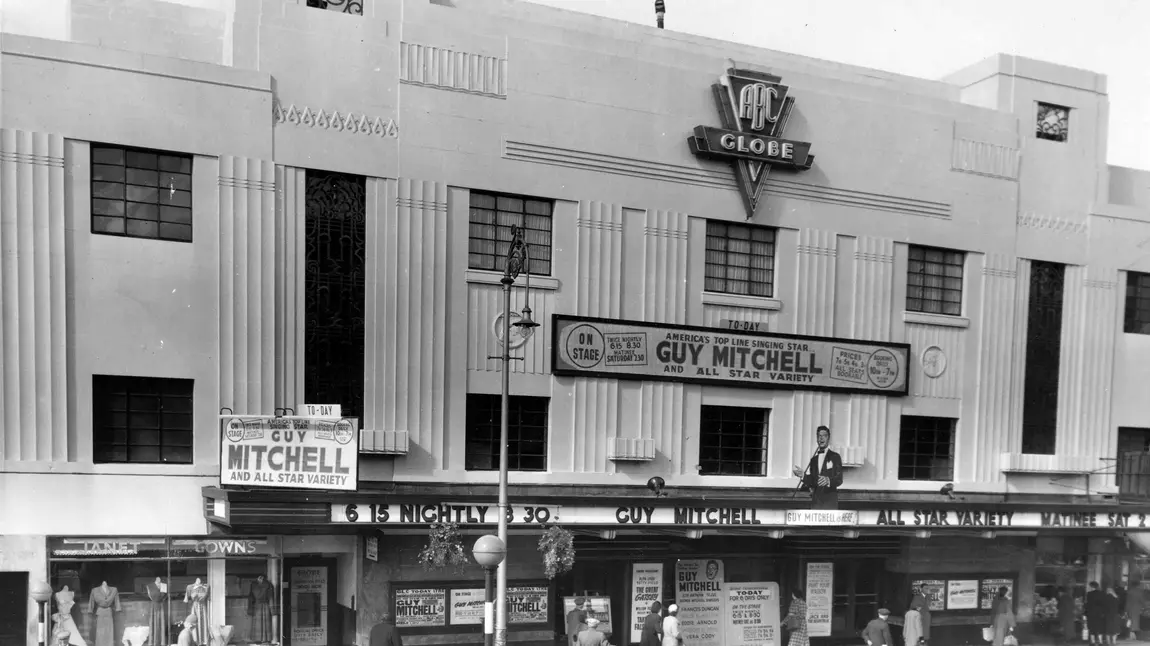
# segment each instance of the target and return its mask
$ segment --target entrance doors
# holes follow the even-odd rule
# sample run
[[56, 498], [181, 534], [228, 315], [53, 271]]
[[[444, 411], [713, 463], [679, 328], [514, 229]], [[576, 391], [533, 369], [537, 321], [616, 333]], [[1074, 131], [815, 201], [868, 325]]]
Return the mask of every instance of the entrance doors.
[[28, 572], [0, 572], [0, 644], [22, 644], [26, 642], [27, 618], [29, 603]]
[[283, 600], [283, 636], [285, 646], [339, 646], [341, 642], [341, 623], [338, 617], [336, 595], [336, 558], [299, 558], [295, 559], [285, 559], [283, 577], [284, 581]]

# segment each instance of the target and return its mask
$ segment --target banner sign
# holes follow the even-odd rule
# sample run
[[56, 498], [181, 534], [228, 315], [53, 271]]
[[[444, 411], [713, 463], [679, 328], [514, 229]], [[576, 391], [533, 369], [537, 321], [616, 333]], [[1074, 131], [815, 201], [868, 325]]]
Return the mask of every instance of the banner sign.
[[676, 562], [676, 603], [679, 608], [680, 631], [683, 643], [695, 646], [723, 646], [724, 629], [723, 612], [723, 592], [724, 574], [723, 561], [716, 559], [685, 559]]
[[634, 563], [632, 576], [631, 625], [631, 643], [637, 643], [641, 641], [644, 622], [650, 611], [651, 603], [661, 599], [663, 579], [663, 565], [659, 563]]
[[395, 617], [395, 623], [397, 627], [411, 628], [416, 627], [434, 627], [446, 625], [446, 590], [442, 588], [430, 589], [395, 589], [396, 604]]
[[[773, 582], [761, 582], [759, 583], [723, 583], [723, 590], [725, 613], [725, 646], [779, 646], [779, 634], [777, 628], [780, 624], [779, 585]], [[808, 606], [808, 626], [810, 616]]]
[[[643, 505], [617, 506], [563, 506], [536, 503], [510, 506], [508, 514], [509, 525], [535, 525], [561, 522], [568, 525], [633, 526], [772, 527], [880, 527], [923, 528], [941, 527], [977, 531], [1018, 528], [1033, 529], [1150, 529], [1148, 514], [1131, 512], [1054, 512], [1005, 511], [988, 508], [946, 509], [930, 508], [891, 510], [801, 510], [758, 507], [674, 507]], [[493, 526], [497, 524], [495, 504], [441, 503], [333, 503], [330, 508], [331, 523], [414, 525], [448, 522], [469, 526]]]
[[232, 486], [356, 491], [358, 484], [359, 431], [357, 418], [260, 417], [224, 415], [220, 417], [221, 428], [220, 486]]
[[814, 637], [823, 637], [831, 635], [831, 625], [833, 602], [833, 562], [808, 562], [806, 582], [807, 598], [807, 635]]
[[910, 345], [766, 333], [728, 331], [719, 329], [553, 315], [553, 372], [557, 375], [669, 381], [771, 389], [804, 389], [904, 396], [908, 391], [907, 371]]

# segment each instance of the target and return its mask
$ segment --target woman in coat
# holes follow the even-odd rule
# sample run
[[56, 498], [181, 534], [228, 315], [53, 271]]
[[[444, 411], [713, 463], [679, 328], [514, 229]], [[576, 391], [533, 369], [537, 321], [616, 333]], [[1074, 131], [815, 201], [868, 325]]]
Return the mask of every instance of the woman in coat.
[[912, 602], [911, 606], [904, 616], [903, 627], [903, 635], [905, 646], [918, 646], [923, 637], [922, 630], [922, 616], [920, 610], [920, 604], [917, 602]]
[[1012, 607], [1012, 602], [1008, 595], [1008, 587], [1001, 586], [998, 590], [997, 596], [992, 607], [992, 625], [994, 633], [993, 646], [1003, 646], [1006, 636], [1014, 631], [1016, 620]]
[[787, 615], [783, 621], [784, 626], [790, 631], [788, 646], [809, 646], [809, 640], [807, 632], [807, 608], [805, 600], [805, 594], [803, 590], [796, 588], [792, 590], [792, 601]]
[[1104, 643], [1115, 644], [1119, 633], [1121, 629], [1121, 614], [1118, 595], [1114, 587], [1111, 586], [1106, 589], [1105, 606], [1105, 626], [1106, 626]]
[[1105, 642], [1106, 626], [1106, 594], [1099, 589], [1099, 582], [1093, 581], [1089, 583], [1089, 589], [1087, 593], [1084, 606], [1090, 643], [1097, 645]]
[[677, 604], [671, 604], [667, 609], [667, 616], [663, 618], [662, 631], [663, 629], [662, 646], [682, 646], [683, 642], [680, 632], [680, 624], [677, 616], [678, 610]]

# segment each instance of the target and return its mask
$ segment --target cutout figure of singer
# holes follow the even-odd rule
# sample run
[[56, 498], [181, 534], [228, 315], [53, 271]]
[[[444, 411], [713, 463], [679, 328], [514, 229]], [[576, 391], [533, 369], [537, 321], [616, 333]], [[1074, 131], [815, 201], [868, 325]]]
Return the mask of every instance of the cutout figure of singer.
[[804, 491], [810, 491], [812, 496], [812, 509], [827, 510], [838, 510], [838, 498], [837, 491], [843, 481], [843, 471], [841, 455], [829, 449], [830, 430], [826, 425], [820, 425], [816, 433], [818, 448], [805, 470], [795, 465], [793, 471], [795, 476], [801, 478], [800, 488]]

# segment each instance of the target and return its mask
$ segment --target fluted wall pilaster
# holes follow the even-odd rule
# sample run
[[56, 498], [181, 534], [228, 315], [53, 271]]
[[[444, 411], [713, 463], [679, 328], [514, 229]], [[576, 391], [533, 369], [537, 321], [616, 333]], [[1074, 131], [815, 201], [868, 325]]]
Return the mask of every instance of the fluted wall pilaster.
[[[1014, 296], [1014, 308], [1012, 343], [1004, 348], [1011, 355], [1010, 375], [1010, 413], [1008, 425], [1000, 432], [1004, 437], [1000, 438], [1005, 447], [1005, 452], [1021, 452], [1023, 411], [1024, 405], [1026, 352], [1028, 327], [1031, 260], [1019, 257], [1016, 261], [1016, 277]], [[998, 465], [994, 465], [994, 481], [1000, 480], [1004, 477], [998, 470]]]
[[893, 293], [894, 243], [891, 239], [862, 236], [858, 238], [853, 261], [854, 271], [854, 281], [853, 308], [850, 333], [852, 338], [879, 341], [889, 341], [891, 337], [891, 319], [894, 308], [892, 302]]
[[436, 459], [444, 459], [444, 422], [445, 416], [447, 327], [449, 314], [447, 273], [448, 269], [447, 185], [439, 182], [408, 179], [392, 180], [367, 178], [367, 329], [366, 364], [368, 390], [365, 397], [364, 428], [371, 430], [408, 430], [410, 444], [419, 446]]
[[[816, 430], [819, 425], [830, 425], [832, 401], [832, 393], [809, 391], [794, 391], [792, 407], [792, 422], [790, 429], [782, 428], [777, 430], [781, 432], [772, 435], [772, 439], [784, 440], [785, 435], [792, 435], [790, 449], [791, 463], [805, 467], [816, 445]], [[831, 442], [836, 445], [842, 445], [841, 438], [834, 437]]]
[[574, 417], [572, 429], [573, 471], [581, 473], [605, 472], [608, 468], [607, 455], [609, 443], [617, 436], [618, 428], [620, 400], [619, 384], [618, 380], [594, 379], [575, 379], [573, 388], [574, 404]]
[[647, 212], [644, 230], [644, 277], [643, 292], [644, 302], [643, 321], [681, 324], [687, 324], [687, 292], [688, 252], [687, 248], [689, 219], [686, 214], [670, 211], [653, 210]]
[[962, 431], [956, 439], [958, 454], [976, 456], [974, 460], [959, 460], [957, 477], [963, 481], [986, 482], [1001, 481], [1004, 477], [999, 467], [998, 457], [1002, 452], [1011, 452], [1013, 407], [1012, 402], [1012, 373], [1017, 335], [1016, 317], [1018, 308], [1015, 300], [1018, 282], [1018, 272], [1014, 258], [992, 254], [985, 256], [978, 278], [983, 282], [982, 300], [979, 306], [977, 385], [974, 424], [962, 424]]
[[276, 166], [275, 265], [276, 284], [275, 289], [275, 379], [274, 406], [295, 408], [304, 403], [304, 396], [305, 308], [304, 289], [305, 279], [306, 175], [304, 169], [281, 166]]
[[798, 266], [795, 278], [797, 284], [795, 304], [796, 312], [796, 333], [805, 335], [832, 336], [834, 331], [835, 274], [837, 249], [837, 237], [833, 232], [811, 229], [802, 229], [799, 233], [799, 240], [797, 248]]
[[[1105, 429], [1084, 429], [1081, 394], [1086, 384], [1083, 370], [1086, 359], [1083, 355], [1088, 314], [1086, 308], [1086, 267], [1079, 265], [1066, 265], [1063, 286], [1063, 309], [1060, 348], [1058, 410], [1056, 425], [1055, 449], [1057, 454], [1070, 455], [1078, 443], [1077, 437], [1087, 432], [1106, 434]], [[1102, 313], [1089, 313], [1090, 318], [1106, 315]]]
[[64, 139], [57, 135], [4, 129], [0, 130], [0, 461], [64, 461], [75, 458], [75, 448], [68, 445], [65, 273], [64, 168]]
[[622, 270], [623, 244], [623, 209], [621, 205], [590, 201], [584, 201], [579, 204], [579, 215], [577, 221], [577, 241], [579, 278], [576, 286], [578, 315], [620, 319], [622, 306], [623, 278]]
[[1078, 330], [1080, 340], [1079, 366], [1082, 376], [1080, 386], [1072, 393], [1077, 399], [1078, 423], [1071, 425], [1066, 436], [1068, 455], [1114, 457], [1117, 443], [1116, 430], [1111, 424], [1111, 398], [1114, 369], [1114, 353], [1120, 313], [1117, 272], [1115, 268], [1094, 265], [1086, 269], [1082, 287], [1083, 318]]
[[275, 407], [275, 268], [276, 264], [275, 207], [275, 168], [272, 162], [241, 157], [221, 156], [220, 161], [219, 193], [220, 209], [220, 405], [240, 414], [270, 414]]

